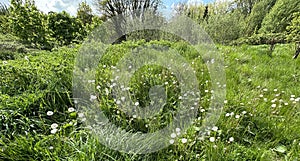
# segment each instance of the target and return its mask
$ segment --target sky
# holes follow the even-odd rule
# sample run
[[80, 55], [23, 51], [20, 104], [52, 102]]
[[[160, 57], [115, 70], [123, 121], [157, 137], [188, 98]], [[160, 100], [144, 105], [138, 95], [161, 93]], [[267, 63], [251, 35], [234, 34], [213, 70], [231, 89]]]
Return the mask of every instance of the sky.
[[[51, 11], [58, 12], [60, 12], [64, 10], [71, 14], [72, 15], [76, 15], [77, 10], [79, 2], [85, 1], [92, 6], [93, 11], [96, 12], [96, 10], [93, 6], [93, 0], [35, 0], [35, 1], [37, 8], [45, 13], [47, 13]], [[165, 8], [163, 12], [170, 12], [171, 9], [173, 4], [180, 2], [186, 2], [191, 4], [200, 3], [208, 3], [213, 1], [215, 0], [163, 0], [163, 1]], [[9, 4], [10, 0], [0, 0], [0, 3]]]

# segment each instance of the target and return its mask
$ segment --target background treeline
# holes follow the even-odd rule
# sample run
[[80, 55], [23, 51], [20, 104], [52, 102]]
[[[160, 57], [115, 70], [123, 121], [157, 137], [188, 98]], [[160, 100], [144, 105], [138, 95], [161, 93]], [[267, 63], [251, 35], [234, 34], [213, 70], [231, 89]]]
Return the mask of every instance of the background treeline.
[[22, 42], [22, 43], [34, 48], [43, 49], [51, 49], [55, 47], [81, 42], [88, 33], [102, 22], [104, 18], [97, 16], [93, 15], [91, 7], [85, 2], [80, 3], [77, 12], [77, 16], [72, 16], [65, 11], [58, 13], [54, 12], [44, 13], [37, 9], [33, 0], [28, 0], [24, 1], [20, 0], [12, 0], [9, 7], [3, 4], [0, 4], [0, 21], [1, 25], [0, 29], [0, 33], [7, 34], [11, 34], [18, 37]]
[[291, 42], [299, 42], [300, 28], [300, 0], [233, 0], [231, 1], [217, 1], [208, 5], [200, 4], [194, 5], [182, 3], [179, 3], [174, 7], [175, 11], [175, 15], [184, 14], [198, 22], [205, 29], [215, 42], [226, 44], [241, 44], [245, 43], [254, 45], [261, 44], [271, 44]]
[[[256, 45], [261, 44], [269, 44], [271, 51], [276, 43], [285, 43], [296, 42], [296, 45], [300, 40], [300, 0], [233, 0], [231, 1], [217, 1], [207, 4], [196, 4], [178, 3], [174, 5], [172, 18], [183, 14], [191, 18], [201, 25], [216, 43], [231, 45], [248, 44]], [[151, 9], [153, 13], [159, 15], [163, 5], [161, 0], [147, 0], [143, 1], [129, 0], [122, 0], [118, 1], [112, 0], [95, 0], [94, 4], [101, 16], [94, 15], [90, 6], [84, 2], [79, 4], [76, 16], [72, 16], [64, 11], [59, 13], [52, 12], [46, 13], [39, 11], [35, 5], [33, 0], [11, 0], [10, 6], [0, 5], [0, 24], [1, 22], [0, 32], [5, 34], [10, 33], [19, 38], [23, 43], [35, 48], [44, 49], [51, 49], [58, 46], [68, 45], [72, 43], [79, 43], [97, 26], [107, 19], [122, 13], [133, 16], [142, 16], [132, 12], [137, 9], [142, 10]], [[161, 39], [177, 41], [181, 39], [167, 33], [155, 31], [139, 31], [126, 35], [122, 35], [124, 32], [120, 23], [115, 23], [114, 30], [122, 36], [118, 43], [125, 40], [137, 40], [144, 39], [147, 41]], [[167, 20], [161, 18], [161, 24], [164, 24]]]

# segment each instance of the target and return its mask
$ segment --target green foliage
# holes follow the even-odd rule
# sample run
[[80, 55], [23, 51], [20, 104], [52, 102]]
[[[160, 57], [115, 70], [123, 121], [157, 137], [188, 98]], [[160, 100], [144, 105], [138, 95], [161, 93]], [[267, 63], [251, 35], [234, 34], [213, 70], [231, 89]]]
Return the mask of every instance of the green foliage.
[[8, 33], [10, 29], [9, 28], [9, 19], [8, 19], [10, 12], [8, 8], [5, 4], [1, 3], [0, 4], [0, 33]]
[[[218, 46], [220, 52], [225, 58], [227, 81], [226, 85], [227, 91], [227, 100], [220, 118], [217, 124], [218, 130], [208, 129], [204, 135], [200, 135], [201, 119], [201, 112], [190, 128], [174, 138], [175, 143], [166, 148], [151, 154], [128, 154], [112, 150], [106, 147], [86, 129], [79, 117], [80, 111], [71, 112], [67, 109], [74, 106], [72, 98], [72, 79], [74, 59], [78, 49], [63, 48], [53, 52], [45, 52], [29, 53], [24, 57], [6, 61], [0, 63], [0, 160], [121, 160], [150, 160], [278, 160], [300, 160], [299, 133], [300, 118], [298, 113], [300, 96], [299, 88], [300, 62], [291, 60], [292, 50], [291, 45], [278, 45], [274, 52], [275, 57], [271, 59], [266, 54], [268, 50], [268, 45], [252, 46], [244, 45], [239, 47]], [[147, 43], [140, 41], [110, 46], [99, 65], [99, 73], [98, 78], [109, 81], [111, 68], [125, 53], [146, 45], [162, 45], [174, 49], [187, 59], [195, 70], [201, 91], [201, 106], [207, 107], [211, 97], [209, 90], [210, 83], [205, 84], [209, 77], [204, 62], [190, 45], [180, 42], [174, 43], [166, 41], [155, 41]], [[148, 83], [148, 79], [155, 80], [159, 83], [171, 80], [172, 74], [166, 71], [162, 72], [163, 68], [156, 66], [150, 66], [150, 71], [145, 67], [137, 71], [131, 79], [131, 94], [141, 98], [141, 103], [147, 103], [148, 85], [155, 82]], [[124, 128], [143, 130], [147, 132], [147, 128], [142, 123], [146, 120], [128, 118], [117, 111], [113, 98], [109, 96], [107, 100], [101, 100], [102, 108], [106, 110], [112, 121]], [[148, 127], [162, 127], [166, 116], [150, 122]], [[104, 94], [107, 84], [101, 81], [95, 82], [102, 84], [99, 94]], [[58, 124], [56, 133], [51, 133], [53, 123]], [[170, 100], [176, 98], [176, 91], [170, 93]], [[160, 73], [165, 74], [166, 78], [156, 75]], [[188, 139], [187, 143], [182, 143], [183, 138]], [[100, 45], [95, 48], [102, 50]], [[106, 68], [100, 66], [107, 64]], [[51, 110], [53, 114], [47, 114]], [[168, 114], [168, 109], [164, 114]]]
[[86, 30], [88, 34], [91, 34], [93, 30], [100, 26], [103, 22], [101, 18], [102, 17], [94, 16], [93, 15], [91, 24], [87, 24], [85, 27], [85, 31]]
[[36, 48], [49, 48], [49, 45], [47, 41], [47, 33], [45, 23], [44, 16], [36, 7], [33, 1], [28, 0], [24, 4], [15, 0], [11, 0], [11, 4], [10, 27], [11, 27], [13, 34], [14, 34], [20, 38], [24, 43], [31, 45]]
[[283, 0], [277, 0], [274, 6], [271, 10], [269, 14], [267, 14], [262, 23], [262, 28], [258, 31], [261, 33], [281, 33], [286, 31], [286, 28], [289, 24], [293, 18], [293, 13], [298, 12], [300, 12], [300, 1], [298, 0], [287, 0], [289, 1]]
[[237, 40], [232, 42], [231, 44], [236, 45], [248, 44], [249, 45], [254, 45], [269, 44], [267, 45], [275, 44], [286, 43], [286, 34], [280, 33], [271, 33], [267, 34], [255, 34], [250, 37], [242, 38], [241, 38]]
[[59, 46], [72, 44], [72, 42], [79, 41], [83, 40], [83, 36], [85, 35], [85, 32], [81, 22], [77, 19], [73, 17], [72, 17], [67, 13], [64, 11], [60, 13], [56, 13], [52, 12], [48, 14], [48, 27], [50, 31], [50, 36], [54, 38], [57, 42]]
[[247, 36], [251, 36], [253, 34], [257, 34], [259, 29], [261, 28], [261, 23], [262, 25], [263, 20], [265, 17], [269, 12], [272, 8], [276, 2], [278, 0], [262, 0], [258, 2], [257, 1], [254, 6], [251, 13], [250, 14], [247, 18], [246, 23], [244, 27], [245, 27], [245, 31]]
[[85, 2], [81, 2], [79, 5], [79, 8], [77, 10], [77, 18], [81, 20], [79, 21], [83, 22], [81, 23], [86, 26], [88, 24], [92, 24], [93, 20], [93, 17], [95, 16], [93, 16], [91, 7]]
[[[47, 52], [30, 53], [25, 54], [14, 61], [10, 60], [0, 64], [0, 114], [2, 117], [0, 123], [0, 130], [2, 135], [12, 139], [21, 134], [23, 135], [30, 134], [50, 134], [49, 127], [52, 122], [59, 123], [68, 120], [71, 116], [66, 112], [68, 108], [72, 106], [71, 100], [72, 76], [72, 62], [77, 49], [60, 49], [59, 51], [51, 53]], [[50, 110], [56, 114], [50, 119], [46, 114]]]
[[238, 11], [236, 11], [236, 12], [224, 14], [219, 14], [211, 16], [208, 21], [208, 24], [203, 24], [205, 30], [215, 42], [225, 44], [227, 44], [234, 40], [238, 39], [241, 35], [242, 27], [241, 21], [243, 21], [242, 14]]
[[293, 14], [293, 18], [290, 24], [287, 28], [288, 32], [288, 39], [289, 41], [298, 42], [299, 44], [300, 40], [300, 12], [295, 13]]

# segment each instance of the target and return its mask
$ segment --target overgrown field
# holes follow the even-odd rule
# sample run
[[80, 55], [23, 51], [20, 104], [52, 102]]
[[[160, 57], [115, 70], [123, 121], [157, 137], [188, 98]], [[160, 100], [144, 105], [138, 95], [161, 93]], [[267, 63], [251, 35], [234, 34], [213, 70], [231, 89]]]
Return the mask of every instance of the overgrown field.
[[196, 73], [199, 84], [199, 89], [203, 94], [199, 102], [203, 108], [197, 115], [192, 126], [185, 132], [177, 128], [177, 135], [172, 141], [169, 147], [154, 153], [141, 155], [124, 153], [112, 150], [101, 144], [99, 140], [91, 135], [84, 123], [86, 119], [84, 114], [76, 108], [72, 90], [72, 79], [74, 67], [74, 60], [81, 46], [65, 47], [49, 52], [44, 51], [16, 50], [5, 49], [0, 52], [0, 89], [0, 131], [0, 160], [150, 160], [271, 160], [300, 160], [300, 61], [292, 59], [293, 51], [293, 45], [278, 45], [270, 58], [269, 47], [265, 45], [255, 46], [217, 46], [225, 61], [226, 79], [226, 97], [224, 108], [218, 123], [204, 134], [200, 135], [201, 118], [210, 101], [211, 92], [210, 79], [204, 62], [195, 50], [184, 43], [156, 42], [145, 43], [141, 42], [127, 42], [122, 44], [111, 46], [107, 51], [107, 55], [99, 64], [96, 80], [92, 80], [87, 83], [95, 83], [95, 88], [99, 90], [100, 107], [111, 121], [123, 129], [147, 133], [160, 129], [173, 120], [172, 115], [177, 109], [176, 102], [180, 102], [176, 80], [172, 74], [165, 69], [158, 66], [148, 66], [138, 71], [130, 81], [129, 93], [141, 106], [149, 104], [148, 92], [151, 86], [165, 83], [165, 87], [170, 91], [167, 96], [167, 102], [163, 109], [153, 118], [147, 120], [136, 117], [129, 117], [117, 109], [118, 102], [111, 97], [107, 91], [107, 83], [111, 78], [111, 67], [120, 60], [123, 54], [142, 45], [157, 44], [164, 45], [176, 50], [190, 62]]

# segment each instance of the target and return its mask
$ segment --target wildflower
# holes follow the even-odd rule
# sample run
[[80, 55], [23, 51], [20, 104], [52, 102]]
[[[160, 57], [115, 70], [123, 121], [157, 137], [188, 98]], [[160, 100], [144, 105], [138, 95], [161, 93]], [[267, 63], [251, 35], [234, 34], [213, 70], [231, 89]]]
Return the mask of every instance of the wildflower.
[[226, 115], [224, 116], [229, 117], [230, 115], [230, 113], [226, 113]]
[[214, 126], [212, 129], [212, 131], [216, 131], [215, 132], [218, 130], [218, 127]]
[[49, 132], [51, 132], [51, 134], [55, 134], [58, 130], [57, 129], [53, 129]]
[[116, 102], [117, 105], [121, 104], [121, 102], [122, 101], [118, 100]]
[[8, 62], [7, 61], [3, 61], [3, 64], [7, 64]]
[[55, 123], [54, 122], [51, 126], [52, 129], [56, 129], [58, 126], [59, 125]]
[[233, 136], [232, 138], [231, 136], [229, 139], [229, 142], [233, 142], [234, 140]]
[[279, 90], [275, 89], [274, 88], [274, 92], [277, 92]]
[[81, 118], [85, 116], [84, 115], [83, 113], [79, 113], [78, 116], [79, 117]]
[[101, 88], [99, 85], [95, 88], [98, 90]]
[[123, 101], [125, 101], [125, 97], [121, 97], [121, 101], [125, 102]]
[[95, 83], [95, 80], [88, 80], [88, 83]]
[[181, 141], [183, 144], [187, 143], [188, 140], [186, 138], [182, 138]]
[[138, 106], [139, 104], [139, 102], [135, 102], [135, 106]]
[[175, 141], [172, 139], [168, 142], [171, 144], [174, 144]]
[[97, 98], [98, 97], [94, 95], [90, 95], [90, 101], [96, 100]]
[[70, 113], [75, 111], [76, 110], [72, 107], [70, 107], [69, 109], [68, 107], [68, 112], [70, 112]]
[[245, 111], [243, 111], [242, 114], [244, 115], [248, 112]]
[[176, 136], [175, 132], [174, 134], [173, 132], [171, 135], [171, 138], [175, 138]]
[[29, 60], [28, 56], [25, 56], [25, 60], [29, 61]]
[[271, 107], [274, 108], [276, 107], [276, 104], [272, 104]]
[[264, 89], [262, 90], [266, 92], [269, 90], [266, 88]]
[[260, 96], [259, 94], [259, 97], [263, 97], [262, 93]]
[[210, 137], [209, 140], [211, 142], [215, 142], [215, 137]]
[[52, 116], [54, 113], [52, 111], [48, 111], [47, 114], [47, 116]]
[[294, 98], [295, 96], [296, 95], [291, 95], [291, 98]]
[[287, 106], [288, 104], [289, 103], [285, 103], [283, 104]]
[[178, 134], [181, 130], [180, 128], [176, 128], [175, 130]]
[[238, 119], [240, 118], [240, 115], [236, 115], [235, 118]]
[[224, 104], [227, 104], [229, 102], [226, 100], [224, 100]]

